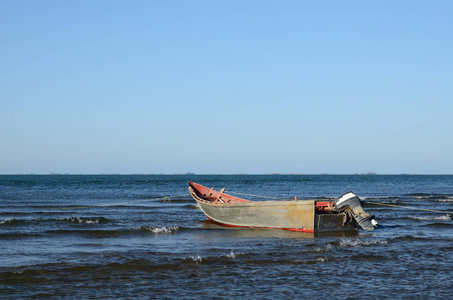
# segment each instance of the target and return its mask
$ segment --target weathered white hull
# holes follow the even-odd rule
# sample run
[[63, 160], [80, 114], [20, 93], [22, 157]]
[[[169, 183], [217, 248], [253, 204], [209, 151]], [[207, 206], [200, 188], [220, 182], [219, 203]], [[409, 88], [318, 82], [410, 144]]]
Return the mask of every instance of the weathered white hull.
[[230, 204], [217, 204], [207, 203], [203, 201], [197, 201], [201, 209], [208, 218], [216, 222], [230, 226], [290, 229], [305, 231], [314, 231], [315, 208], [314, 201], [276, 201], [254, 202], [249, 202]]

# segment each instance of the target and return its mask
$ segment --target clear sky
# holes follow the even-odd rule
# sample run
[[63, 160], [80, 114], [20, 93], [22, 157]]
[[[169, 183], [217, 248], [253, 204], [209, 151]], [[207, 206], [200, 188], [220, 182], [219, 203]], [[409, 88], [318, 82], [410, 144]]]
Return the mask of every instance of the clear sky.
[[202, 174], [267, 173], [388, 173], [453, 174], [453, 1], [233, 1], [92, 1], [0, 0], [0, 174], [31, 173], [164, 173], [193, 172]]

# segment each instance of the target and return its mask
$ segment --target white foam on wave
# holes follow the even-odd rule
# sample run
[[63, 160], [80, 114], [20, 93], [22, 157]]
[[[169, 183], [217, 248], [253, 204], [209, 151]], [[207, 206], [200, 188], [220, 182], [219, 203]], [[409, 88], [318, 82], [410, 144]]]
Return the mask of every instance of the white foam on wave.
[[203, 259], [202, 259], [201, 255], [199, 255], [195, 257], [193, 256], [191, 256], [191, 258], [196, 264], [201, 263]]
[[330, 251], [332, 247], [330, 243], [327, 243], [325, 247], [318, 248], [314, 249], [316, 253], [317, 252], [326, 252]]
[[330, 258], [328, 257], [319, 257], [315, 259], [307, 259], [309, 260], [303, 259], [296, 259], [294, 262], [298, 264], [305, 264], [322, 263], [330, 260]]
[[367, 202], [375, 202], [390, 204], [398, 203], [399, 201], [399, 197], [391, 196], [384, 196], [378, 197], [374, 196], [370, 196], [368, 197], [360, 197], [361, 200]]
[[203, 260], [202, 256], [198, 254], [199, 255], [193, 256], [191, 256], [186, 258], [182, 258], [183, 261], [187, 261], [191, 262], [192, 261], [196, 263], [197, 264], [201, 263]]
[[80, 217], [66, 217], [68, 218], [61, 219], [57, 219], [59, 222], [60, 220], [69, 221], [74, 223], [85, 224], [97, 224], [101, 221], [100, 220], [99, 218], [95, 218], [91, 219], [89, 218], [85, 219]]
[[449, 203], [453, 202], [453, 197], [447, 197], [443, 199], [438, 199], [435, 201], [440, 202], [445, 202]]
[[234, 252], [233, 251], [232, 249], [230, 253], [226, 255], [226, 257], [234, 259], [236, 256]]
[[98, 224], [99, 222], [99, 220], [85, 220], [85, 222], [84, 220], [85, 224]]
[[0, 220], [0, 225], [7, 224], [8, 224], [14, 221], [16, 219], [10, 218], [6, 218], [5, 220], [1, 221]]
[[341, 240], [340, 241], [340, 246], [343, 247], [358, 247], [376, 245], [383, 245], [388, 244], [388, 241], [384, 240], [376, 241], [368, 241], [357, 239], [343, 239]]
[[407, 218], [418, 220], [434, 220], [445, 221], [449, 221], [451, 220], [451, 216], [448, 214], [446, 214], [446, 215], [434, 217], [428, 217], [412, 216], [412, 215]]
[[399, 199], [385, 199], [387, 200], [383, 200], [382, 203], [385, 204], [395, 204], [399, 203]]
[[176, 232], [179, 230], [179, 227], [175, 225], [176, 226], [158, 227], [148, 227], [142, 226], [141, 228], [148, 231], [158, 234], [167, 234], [171, 233]]

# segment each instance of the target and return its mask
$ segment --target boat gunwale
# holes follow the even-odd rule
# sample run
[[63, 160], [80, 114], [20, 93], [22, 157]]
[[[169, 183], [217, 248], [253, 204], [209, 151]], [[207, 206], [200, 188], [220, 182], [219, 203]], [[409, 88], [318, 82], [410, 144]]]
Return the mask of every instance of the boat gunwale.
[[[214, 200], [208, 200], [201, 197], [195, 192], [196, 187], [194, 186], [197, 185], [206, 188], [202, 186], [192, 182], [188, 182], [192, 184], [190, 184], [189, 189], [190, 193], [195, 200], [202, 203], [217, 206], [230, 206], [239, 205], [243, 206], [246, 205], [259, 206], [263, 205], [278, 206], [276, 205], [282, 206], [291, 205], [295, 203], [299, 203], [304, 204], [310, 203], [316, 204], [317, 200], [312, 199], [300, 200], [284, 200], [278, 201], [280, 200], [260, 201], [253, 201], [240, 198], [224, 193], [212, 190], [218, 194], [224, 195], [230, 197], [234, 199], [243, 200], [241, 201], [233, 201], [227, 202], [221, 203], [223, 202], [217, 202]], [[198, 192], [201, 193], [201, 191], [197, 189]]]
[[[190, 193], [195, 200], [197, 200], [210, 203], [216, 203], [215, 200], [209, 200], [201, 197], [204, 197], [197, 194], [202, 194], [205, 192], [209, 191], [214, 194], [219, 195], [217, 198], [218, 199], [221, 197], [226, 197], [221, 201], [229, 201], [227, 202], [222, 203], [217, 202], [218, 204], [235, 203], [246, 203], [255, 202], [253, 201], [244, 199], [227, 194], [223, 192], [214, 190], [195, 183], [190, 181], [189, 182], [189, 188]], [[205, 193], [204, 195], [206, 198], [211, 196], [212, 194], [208, 197]]]
[[227, 202], [223, 203], [215, 202], [197, 198], [199, 199], [194, 199], [198, 202], [205, 204], [217, 206], [237, 206], [235, 205], [244, 206], [287, 206], [297, 204], [307, 204], [311, 203], [315, 204], [316, 200], [294, 200], [286, 201], [288, 200], [282, 201], [261, 201], [239, 202]]

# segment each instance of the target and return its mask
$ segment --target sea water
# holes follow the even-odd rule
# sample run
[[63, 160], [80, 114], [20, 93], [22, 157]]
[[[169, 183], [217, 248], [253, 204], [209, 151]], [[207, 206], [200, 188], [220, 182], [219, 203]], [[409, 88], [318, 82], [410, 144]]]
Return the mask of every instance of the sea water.
[[[408, 299], [451, 298], [453, 287], [453, 176], [391, 175], [79, 175], [2, 175], [0, 181], [0, 298], [75, 298], [224, 299], [341, 298], [362, 299], [401, 298]], [[376, 230], [340, 233], [312, 234], [279, 230], [222, 227], [209, 222], [188, 193], [187, 180], [218, 189], [225, 188], [234, 195], [257, 201], [267, 199], [260, 196], [307, 199], [332, 199], [351, 190], [366, 202], [364, 209], [375, 216], [380, 225]], [[376, 205], [371, 203], [390, 204], [395, 206]]]

